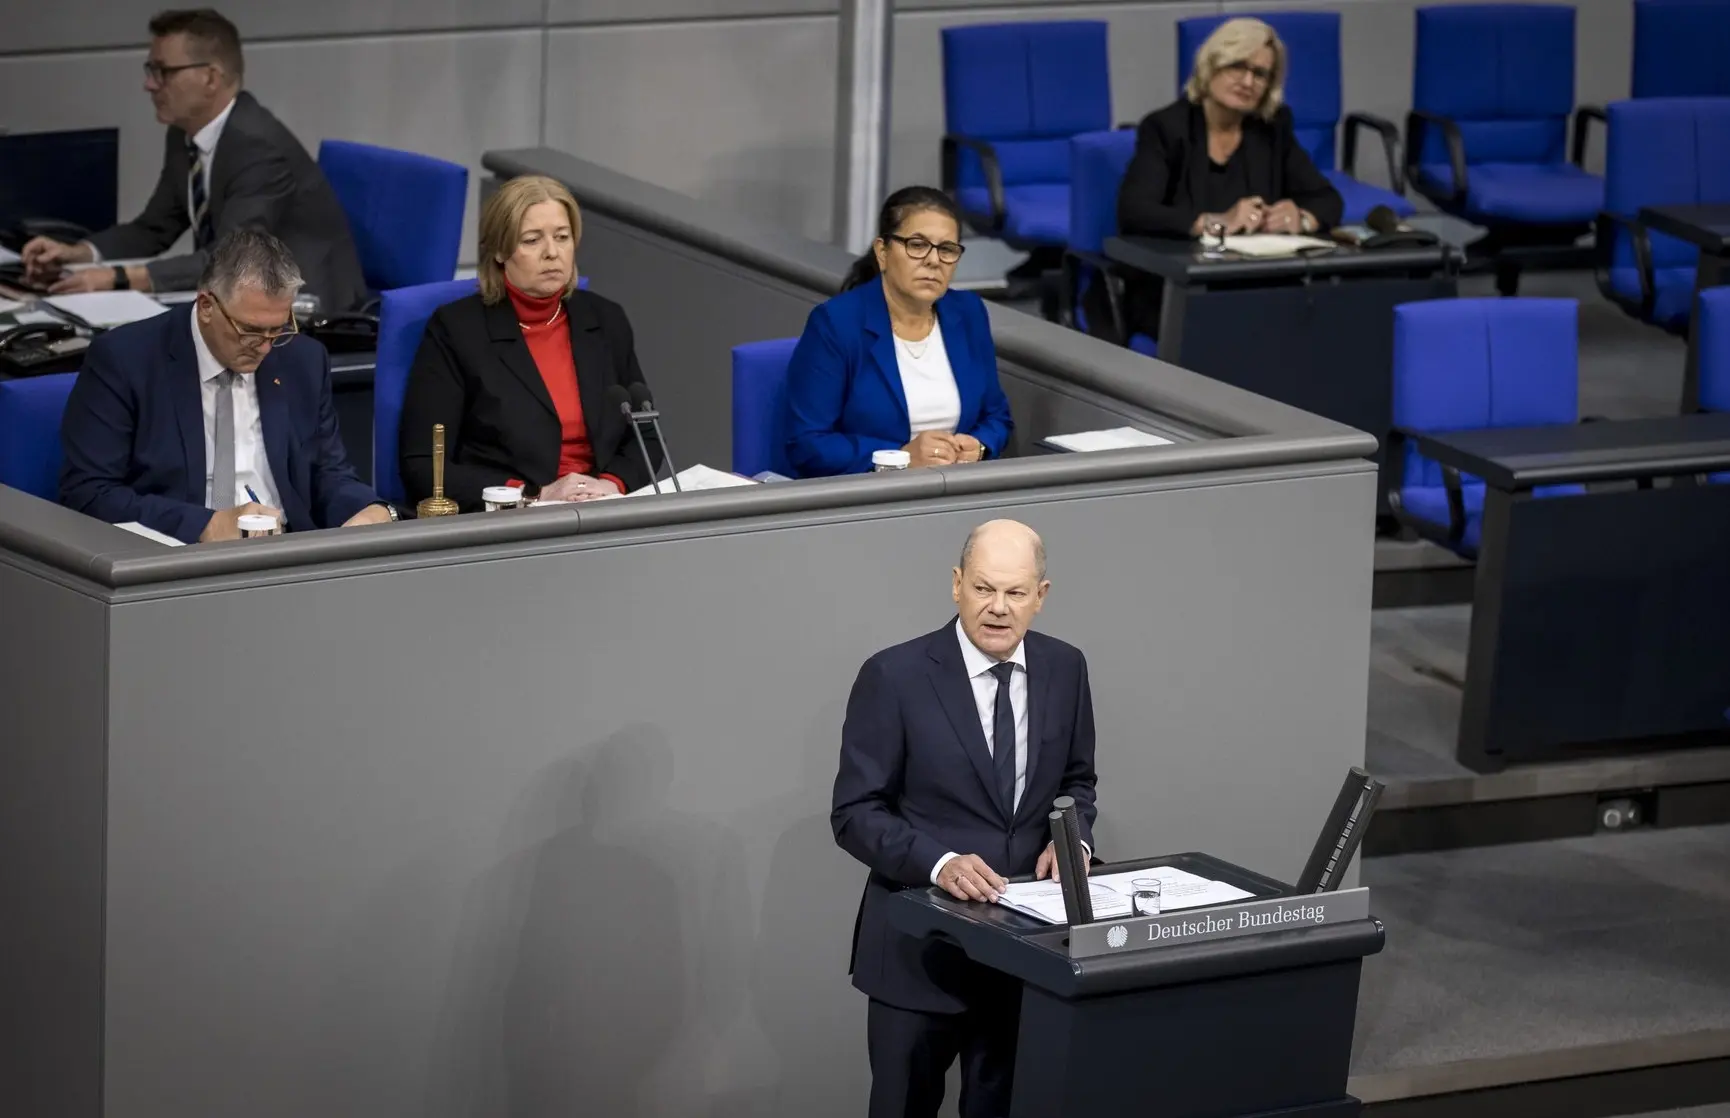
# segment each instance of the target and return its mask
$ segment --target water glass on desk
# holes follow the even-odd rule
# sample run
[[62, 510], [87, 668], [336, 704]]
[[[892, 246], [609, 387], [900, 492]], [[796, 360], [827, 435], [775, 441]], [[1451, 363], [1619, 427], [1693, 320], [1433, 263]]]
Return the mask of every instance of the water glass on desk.
[[1134, 916], [1156, 916], [1161, 914], [1162, 892], [1162, 882], [1156, 878], [1137, 878], [1131, 880], [1132, 892], [1132, 908]]
[[1213, 217], [1203, 222], [1201, 258], [1209, 259], [1221, 259], [1225, 257], [1226, 225], [1222, 218]]

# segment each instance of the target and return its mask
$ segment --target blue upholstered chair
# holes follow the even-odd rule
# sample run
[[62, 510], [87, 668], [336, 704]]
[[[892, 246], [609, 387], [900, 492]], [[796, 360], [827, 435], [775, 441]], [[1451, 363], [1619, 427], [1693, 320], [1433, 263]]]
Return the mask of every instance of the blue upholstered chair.
[[[1699, 311], [1699, 406], [1702, 411], [1730, 412], [1730, 287], [1714, 287], [1701, 293]], [[1730, 471], [1712, 475], [1711, 480], [1719, 484], [1730, 484]]]
[[0, 382], [0, 484], [52, 501], [58, 501], [58, 480], [62, 458], [60, 427], [65, 407], [77, 375], [69, 372]]
[[1112, 127], [1106, 23], [1098, 21], [1016, 23], [943, 28], [942, 32], [945, 126], [942, 148], [942, 184], [956, 199], [972, 228], [1021, 249], [1065, 246], [1069, 240], [1069, 137]]
[[1673, 204], [1730, 203], [1730, 98], [1651, 98], [1617, 102], [1608, 106], [1605, 212], [1600, 216], [1597, 243], [1599, 251], [1598, 283], [1605, 296], [1636, 317], [1676, 334], [1686, 334], [1692, 310], [1698, 249], [1683, 241], [1647, 229], [1636, 220], [1641, 207]]
[[377, 292], [450, 280], [457, 267], [469, 176], [466, 167], [427, 156], [347, 141], [324, 140], [317, 159], [345, 211], [369, 289]]
[[[1440, 299], [1395, 307], [1393, 400], [1396, 435], [1388, 460], [1397, 471], [1390, 498], [1399, 517], [1423, 535], [1469, 558], [1478, 552], [1485, 486], [1479, 479], [1443, 467], [1419, 454], [1405, 434], [1578, 422], [1578, 307], [1573, 299]], [[1579, 486], [1553, 486], [1534, 490], [1536, 496], [1549, 497], [1580, 493]]]
[[[1125, 331], [1121, 306], [1121, 286], [1102, 250], [1105, 239], [1117, 234], [1117, 205], [1120, 186], [1135, 147], [1136, 134], [1130, 129], [1079, 134], [1070, 140], [1071, 191], [1070, 196], [1070, 242], [1065, 254], [1062, 287], [1065, 321], [1083, 331], [1090, 329], [1082, 299], [1093, 285], [1104, 283], [1114, 318], [1110, 335], [1120, 339]], [[1155, 340], [1141, 333], [1128, 338], [1128, 347], [1149, 356], [1158, 355]]]
[[[1235, 12], [1196, 17], [1178, 22], [1178, 78], [1180, 90], [1193, 70], [1194, 57], [1208, 35], [1227, 19], [1248, 16], [1267, 22], [1286, 44], [1289, 63], [1283, 98], [1292, 111], [1297, 140], [1340, 193], [1344, 202], [1343, 224], [1361, 223], [1373, 207], [1386, 206], [1404, 218], [1416, 210], [1401, 193], [1402, 181], [1397, 152], [1398, 131], [1390, 121], [1366, 113], [1350, 113], [1344, 117], [1343, 161], [1336, 161], [1336, 141], [1342, 117], [1340, 41], [1340, 15], [1335, 12], [1307, 11]], [[1379, 135], [1393, 191], [1362, 183], [1354, 177], [1359, 132], [1366, 128]]]
[[[1406, 124], [1406, 182], [1444, 211], [1488, 228], [1488, 235], [1472, 246], [1473, 257], [1494, 256], [1500, 292], [1514, 294], [1522, 265], [1585, 267], [1590, 253], [1574, 245], [1603, 208], [1604, 180], [1582, 169], [1588, 121], [1604, 117], [1601, 110], [1584, 107], [1575, 112], [1575, 9], [1548, 3], [1426, 6], [1417, 10], [1413, 105]], [[1574, 116], [1571, 154], [1567, 148], [1570, 114]]]
[[418, 285], [385, 291], [381, 296], [374, 387], [373, 440], [373, 487], [381, 497], [396, 504], [406, 503], [407, 497], [399, 472], [399, 428], [408, 378], [428, 320], [438, 307], [473, 294], [478, 288], [476, 280], [468, 279]]
[[788, 460], [785, 430], [785, 386], [788, 367], [798, 338], [782, 338], [742, 344], [732, 348], [732, 471], [749, 478], [767, 470], [789, 478], [798, 476]]
[[1730, 4], [1723, 0], [1635, 0], [1633, 59], [1631, 91], [1634, 98], [1661, 97], [1730, 97], [1730, 66], [1725, 65], [1725, 52], [1730, 43]]

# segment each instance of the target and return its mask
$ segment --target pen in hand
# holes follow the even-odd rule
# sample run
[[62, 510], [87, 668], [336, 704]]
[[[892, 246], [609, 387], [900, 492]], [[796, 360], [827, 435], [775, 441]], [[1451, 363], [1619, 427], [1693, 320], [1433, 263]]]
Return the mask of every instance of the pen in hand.
[[248, 495], [250, 501], [255, 504], [262, 504], [256, 493], [249, 485], [242, 486]]

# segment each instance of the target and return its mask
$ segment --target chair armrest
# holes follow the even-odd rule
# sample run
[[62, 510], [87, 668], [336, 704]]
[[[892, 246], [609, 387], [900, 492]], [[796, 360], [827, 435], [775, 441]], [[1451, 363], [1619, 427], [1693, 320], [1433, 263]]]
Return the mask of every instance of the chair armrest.
[[1628, 233], [1633, 249], [1640, 290], [1638, 314], [1642, 321], [1651, 322], [1655, 316], [1655, 280], [1648, 229], [1636, 219], [1604, 211], [1598, 214], [1595, 231], [1594, 276], [1601, 293], [1613, 302], [1626, 306], [1626, 299], [1615, 291], [1610, 282], [1610, 270], [1613, 259], [1614, 241], [1614, 227], [1619, 226]]
[[1064, 325], [1076, 329], [1076, 290], [1083, 267], [1093, 268], [1095, 275], [1095, 281], [1104, 285], [1112, 318], [1113, 337], [1119, 345], [1127, 345], [1129, 339], [1122, 307], [1122, 280], [1114, 273], [1112, 262], [1101, 254], [1081, 250], [1067, 249], [1063, 253], [1061, 287], [1059, 294], [1060, 318]]
[[1456, 547], [1463, 542], [1467, 524], [1461, 476], [1457, 468], [1445, 465], [1441, 467], [1449, 512], [1448, 542]]
[[1006, 213], [1001, 168], [993, 146], [987, 141], [954, 134], [947, 134], [942, 138], [941, 157], [942, 188], [958, 201], [959, 156], [962, 149], [970, 150], [978, 156], [985, 177], [991, 211], [991, 227], [981, 231], [991, 236], [1002, 232]]
[[1353, 112], [1343, 118], [1343, 138], [1342, 169], [1353, 178], [1357, 177], [1355, 168], [1359, 130], [1367, 128], [1379, 134], [1384, 150], [1391, 189], [1397, 193], [1404, 193], [1404, 178], [1400, 170], [1398, 148], [1399, 135], [1395, 125], [1384, 118], [1369, 113]]
[[1456, 122], [1444, 115], [1414, 109], [1407, 113], [1404, 157], [1407, 182], [1415, 179], [1422, 142], [1421, 126], [1434, 126], [1441, 131], [1448, 152], [1454, 193], [1446, 200], [1452, 204], [1463, 204], [1468, 194], [1467, 168], [1463, 137]]
[[1589, 128], [1591, 121], [1595, 120], [1604, 125], [1607, 131], [1607, 114], [1603, 108], [1595, 106], [1581, 106], [1576, 109], [1572, 130], [1570, 160], [1577, 166], [1583, 167]]

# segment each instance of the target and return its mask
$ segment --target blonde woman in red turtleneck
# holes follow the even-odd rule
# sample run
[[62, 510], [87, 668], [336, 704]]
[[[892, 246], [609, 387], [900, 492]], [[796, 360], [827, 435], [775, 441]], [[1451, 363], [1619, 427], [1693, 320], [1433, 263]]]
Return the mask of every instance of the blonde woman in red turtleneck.
[[[480, 509], [482, 489], [514, 484], [543, 499], [587, 501], [646, 486], [651, 481], [628, 422], [608, 400], [610, 387], [643, 383], [630, 325], [621, 307], [577, 286], [575, 256], [581, 235], [581, 213], [568, 191], [554, 180], [532, 175], [507, 181], [486, 203], [480, 223], [479, 293], [439, 308], [430, 319], [409, 378], [399, 434], [401, 474], [411, 503], [432, 493], [432, 425], [445, 425], [447, 452], [445, 491], [465, 511]], [[651, 437], [648, 448], [653, 465], [660, 466], [660, 448]]]

